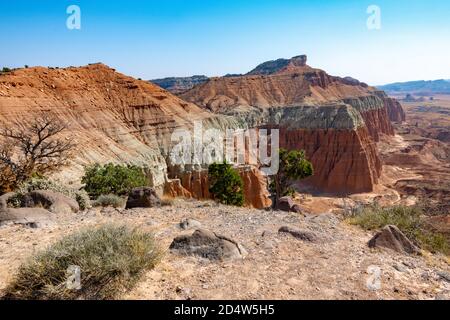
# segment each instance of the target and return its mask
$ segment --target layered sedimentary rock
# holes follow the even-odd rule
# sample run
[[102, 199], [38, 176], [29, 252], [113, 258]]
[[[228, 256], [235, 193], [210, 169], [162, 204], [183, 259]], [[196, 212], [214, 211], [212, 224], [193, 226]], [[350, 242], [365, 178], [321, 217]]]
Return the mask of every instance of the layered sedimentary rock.
[[230, 115], [242, 119], [250, 127], [266, 127], [279, 128], [281, 136], [280, 145], [290, 149], [305, 149], [308, 158], [312, 161], [315, 168], [315, 176], [305, 181], [317, 190], [335, 193], [350, 193], [371, 191], [377, 182], [381, 172], [381, 164], [375, 144], [382, 134], [390, 136], [395, 134], [391, 121], [402, 121], [403, 117], [401, 106], [378, 90], [349, 77], [343, 78], [331, 76], [321, 70], [309, 67], [306, 63], [306, 56], [299, 56], [291, 59], [280, 59], [262, 64], [245, 76], [214, 78], [180, 95], [184, 99], [214, 112]]
[[383, 101], [387, 110], [389, 117], [391, 121], [400, 123], [406, 121], [406, 114], [401, 105], [398, 101], [392, 98], [389, 98], [385, 92], [381, 91], [377, 91], [376, 93]]
[[[0, 75], [0, 122], [2, 126], [13, 127], [29, 123], [41, 112], [49, 112], [56, 116], [59, 121], [67, 123], [68, 129], [63, 133], [65, 137], [75, 142], [76, 146], [74, 157], [69, 165], [55, 176], [67, 182], [79, 183], [86, 164], [111, 162], [122, 163], [131, 163], [147, 167], [154, 187], [165, 187], [166, 194], [175, 196], [209, 198], [207, 184], [203, 183], [205, 187], [196, 185], [195, 179], [184, 179], [187, 189], [178, 181], [168, 179], [167, 168], [170, 164], [168, 160], [172, 146], [171, 135], [177, 129], [192, 131], [195, 121], [201, 121], [204, 129], [213, 128], [222, 129], [239, 127], [243, 124], [235, 118], [211, 113], [184, 101], [155, 85], [125, 76], [102, 64], [95, 64], [80, 68], [50, 69], [41, 67], [17, 70], [7, 74]], [[250, 190], [263, 190], [266, 185], [256, 186], [254, 177], [250, 176], [246, 179], [245, 192], [250, 195]], [[260, 207], [265, 203], [256, 195], [248, 196], [249, 206]], [[265, 197], [265, 193], [261, 192], [261, 198]], [[200, 188], [205, 188], [204, 193]]]
[[60, 173], [63, 179], [70, 181], [77, 180], [83, 172], [83, 166], [95, 162], [103, 163], [107, 162], [132, 163], [148, 166], [153, 176], [153, 185], [158, 186], [164, 184], [166, 172], [166, 156], [169, 146], [171, 133], [177, 128], [192, 127], [192, 121], [218, 117], [202, 110], [192, 103], [188, 103], [152, 84], [125, 76], [102, 64], [95, 64], [84, 67], [60, 69], [50, 69], [38, 67], [18, 70], [0, 76], [0, 121], [3, 126], [15, 126], [15, 123], [25, 124], [34, 119], [39, 112], [48, 111], [55, 115], [59, 120], [68, 124], [68, 129], [63, 133], [67, 138], [73, 140], [77, 145], [72, 163]]
[[[261, 209], [269, 207], [273, 204], [272, 203], [267, 187], [267, 180], [256, 167], [243, 165], [236, 168], [244, 183], [244, 188], [245, 206]], [[192, 197], [198, 199], [211, 199], [212, 197], [209, 191], [209, 187], [210, 187], [207, 170], [194, 170], [190, 171], [184, 171], [177, 174], [177, 180], [181, 182], [181, 190], [179, 187], [175, 188], [186, 194], [186, 190], [190, 195]], [[178, 194], [175, 192], [170, 193], [166, 193], [175, 196], [179, 196], [184, 194]], [[169, 189], [176, 189], [172, 187]]]

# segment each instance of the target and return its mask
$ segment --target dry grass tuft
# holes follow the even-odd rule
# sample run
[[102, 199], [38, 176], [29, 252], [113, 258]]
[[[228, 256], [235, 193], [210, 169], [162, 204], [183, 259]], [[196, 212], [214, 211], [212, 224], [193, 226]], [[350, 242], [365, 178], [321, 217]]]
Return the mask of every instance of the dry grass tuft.
[[349, 220], [350, 224], [358, 225], [367, 230], [375, 230], [380, 229], [388, 225], [395, 225], [410, 239], [417, 245], [426, 250], [433, 252], [440, 252], [447, 255], [450, 255], [450, 246], [445, 236], [439, 233], [430, 231], [427, 227], [425, 222], [423, 208], [416, 206], [410, 207], [404, 206], [382, 207], [378, 205], [370, 205], [361, 208], [353, 212], [352, 216]]
[[[89, 228], [66, 237], [37, 255], [21, 266], [14, 280], [6, 289], [2, 298], [16, 300], [52, 300], [93, 299], [114, 299], [133, 287], [140, 278], [144, 272], [154, 268], [161, 258], [161, 252], [155, 242], [153, 235], [123, 226], [107, 225], [95, 228]], [[79, 267], [81, 272], [80, 289], [71, 289], [67, 282], [72, 274], [68, 270], [74, 266]]]

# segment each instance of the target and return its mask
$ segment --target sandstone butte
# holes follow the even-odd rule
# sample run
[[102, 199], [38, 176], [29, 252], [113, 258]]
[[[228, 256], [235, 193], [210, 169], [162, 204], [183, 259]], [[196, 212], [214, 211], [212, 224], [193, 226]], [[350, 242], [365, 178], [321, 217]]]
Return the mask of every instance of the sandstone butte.
[[307, 57], [303, 55], [288, 59], [281, 59], [264, 63], [245, 75], [241, 76], [213, 78], [181, 94], [180, 97], [210, 111], [243, 119], [251, 127], [260, 127], [279, 128], [281, 134], [280, 145], [289, 149], [304, 149], [316, 169], [314, 176], [303, 183], [313, 191], [340, 194], [347, 194], [372, 191], [381, 174], [382, 166], [376, 146], [381, 135], [393, 136], [394, 130], [391, 122], [401, 122], [405, 120], [405, 114], [400, 104], [395, 100], [390, 98], [383, 92], [351, 78], [334, 77], [321, 70], [306, 65]]
[[[40, 112], [47, 111], [56, 115], [60, 120], [69, 123], [65, 138], [74, 140], [78, 147], [70, 164], [54, 176], [62, 181], [79, 183], [85, 165], [93, 163], [124, 162], [148, 166], [152, 185], [174, 196], [209, 198], [207, 172], [187, 167], [174, 169], [170, 163], [169, 156], [171, 132], [180, 128], [192, 128], [194, 120], [202, 120], [204, 128], [234, 128], [265, 127], [281, 129], [281, 143], [284, 147], [305, 149], [316, 168], [316, 175], [305, 183], [321, 192], [348, 193], [371, 191], [381, 172], [381, 164], [375, 144], [381, 134], [393, 135], [391, 121], [402, 121], [404, 116], [399, 104], [384, 94], [352, 79], [344, 79], [328, 76], [325, 72], [306, 66], [306, 58], [296, 58], [283, 61], [284, 67], [279, 70], [236, 77], [214, 78], [182, 94], [178, 97], [153, 84], [123, 75], [100, 63], [78, 68], [51, 69], [39, 67], [15, 70], [0, 76], [0, 122], [4, 125], [27, 124]], [[256, 168], [242, 166], [239, 171], [245, 182], [245, 191], [248, 206], [262, 208], [270, 205], [266, 180]]]

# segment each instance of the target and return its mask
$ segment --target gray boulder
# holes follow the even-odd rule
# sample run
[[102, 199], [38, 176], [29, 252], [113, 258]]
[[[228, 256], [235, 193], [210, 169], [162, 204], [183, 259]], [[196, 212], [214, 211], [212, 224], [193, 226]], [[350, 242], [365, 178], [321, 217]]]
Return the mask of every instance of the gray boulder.
[[400, 253], [415, 254], [420, 254], [420, 249], [411, 242], [397, 227], [392, 225], [388, 225], [379, 232], [369, 241], [368, 246], [371, 248], [375, 248], [380, 247], [390, 249]]
[[186, 235], [175, 238], [170, 247], [171, 250], [180, 254], [199, 256], [211, 260], [217, 260], [221, 261], [228, 260], [243, 259], [247, 253], [243, 247], [235, 241], [207, 230], [199, 229], [191, 235]]
[[181, 221], [179, 225], [181, 229], [186, 230], [192, 229], [196, 229], [201, 228], [202, 225], [201, 224], [199, 221], [192, 219], [185, 219]]
[[0, 225], [7, 223], [11, 223], [20, 224], [33, 228], [49, 225], [51, 221], [54, 214], [42, 208], [8, 208], [5, 210], [0, 210]]
[[291, 197], [283, 197], [279, 199], [277, 203], [277, 209], [283, 211], [290, 212], [292, 207], [294, 206], [294, 203]]
[[310, 231], [297, 229], [288, 226], [284, 226], [279, 229], [279, 233], [284, 233], [292, 235], [294, 237], [299, 240], [311, 242], [315, 242], [318, 238], [316, 234]]
[[75, 200], [64, 195], [63, 194], [47, 190], [38, 190], [30, 192], [24, 196], [24, 207], [28, 208], [32, 208], [40, 206], [48, 210], [53, 213], [65, 214], [74, 213], [78, 212], [80, 209], [78, 204]]
[[295, 204], [292, 198], [288, 196], [287, 196], [279, 199], [277, 203], [276, 209], [282, 211], [288, 212], [292, 212], [301, 213], [301, 209], [299, 205]]
[[136, 188], [131, 191], [127, 200], [126, 209], [138, 208], [142, 208], [161, 207], [161, 201], [159, 197], [154, 189], [149, 187], [139, 187], [141, 188]]

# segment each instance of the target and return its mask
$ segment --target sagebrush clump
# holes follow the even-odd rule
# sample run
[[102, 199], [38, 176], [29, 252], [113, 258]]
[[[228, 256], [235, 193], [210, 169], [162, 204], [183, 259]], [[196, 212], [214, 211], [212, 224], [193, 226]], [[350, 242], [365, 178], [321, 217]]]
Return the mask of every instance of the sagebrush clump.
[[95, 207], [108, 207], [119, 208], [124, 206], [125, 204], [125, 199], [121, 197], [115, 195], [109, 194], [111, 195], [102, 195], [97, 198], [93, 203], [94, 208]]
[[[85, 229], [68, 236], [38, 254], [22, 265], [14, 279], [4, 291], [3, 299], [45, 300], [106, 299], [114, 299], [133, 287], [145, 271], [151, 270], [160, 260], [161, 252], [154, 239], [152, 234], [122, 226], [107, 225], [101, 227]], [[79, 268], [81, 277], [80, 286], [68, 286], [67, 281], [71, 279], [71, 271], [74, 267]]]
[[86, 168], [85, 173], [82, 179], [82, 183], [85, 184], [85, 189], [92, 198], [97, 198], [102, 195], [115, 194], [113, 195], [123, 196], [128, 194], [133, 188], [146, 186], [148, 183], [144, 168], [132, 165], [117, 165], [109, 163], [111, 164], [102, 165], [96, 164]]
[[418, 206], [400, 206], [384, 207], [374, 204], [375, 205], [364, 206], [353, 212], [349, 222], [353, 224], [358, 225], [367, 230], [377, 230], [389, 225], [395, 225], [411, 240], [417, 245], [422, 248], [434, 252], [440, 252], [446, 254], [450, 254], [450, 246], [446, 237], [442, 234], [431, 231], [427, 226], [425, 220], [424, 212], [422, 208]]

